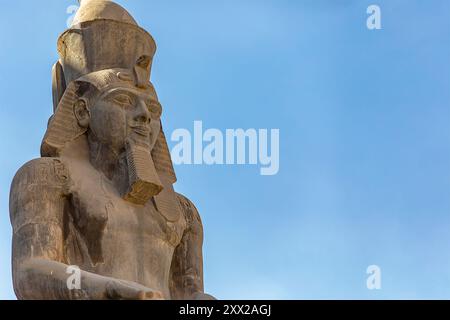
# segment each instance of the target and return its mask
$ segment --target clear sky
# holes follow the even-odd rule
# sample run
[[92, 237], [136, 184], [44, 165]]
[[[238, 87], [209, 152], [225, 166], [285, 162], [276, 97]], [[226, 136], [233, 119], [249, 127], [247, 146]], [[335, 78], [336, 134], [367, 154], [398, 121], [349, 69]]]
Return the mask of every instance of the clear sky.
[[[176, 167], [178, 178], [176, 189], [190, 198], [197, 206], [202, 216], [205, 231], [204, 260], [206, 290], [219, 298], [250, 299], [309, 299], [450, 298], [450, 0], [305, 0], [163, 1], [123, 0], [118, 2], [126, 7], [143, 27], [151, 32], [158, 44], [152, 77], [164, 109], [163, 120], [167, 134], [178, 128], [192, 129], [194, 120], [202, 120], [204, 128], [276, 128], [280, 129], [280, 172], [274, 176], [260, 176], [258, 166], [231, 166], [181, 165]], [[66, 28], [67, 7], [78, 3], [74, 0], [0, 1], [0, 154], [0, 298], [13, 299], [10, 264], [11, 231], [8, 214], [9, 187], [16, 170], [28, 160], [38, 157], [41, 140], [52, 109], [51, 86], [51, 66], [57, 60], [56, 39]], [[366, 267], [378, 264], [382, 273], [382, 290], [368, 290], [366, 286]], [[382, 30], [368, 31], [366, 9], [371, 4], [379, 4], [382, 14]]]

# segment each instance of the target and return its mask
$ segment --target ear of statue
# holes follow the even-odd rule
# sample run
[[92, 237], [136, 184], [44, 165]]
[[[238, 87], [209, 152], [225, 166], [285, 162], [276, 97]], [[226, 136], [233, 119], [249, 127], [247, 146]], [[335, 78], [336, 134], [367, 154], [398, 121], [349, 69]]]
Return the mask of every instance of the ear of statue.
[[87, 107], [87, 104], [85, 100], [81, 98], [81, 99], [77, 100], [74, 105], [74, 113], [78, 123], [80, 127], [85, 128], [87, 128], [89, 124], [90, 119], [90, 115], [89, 111]]

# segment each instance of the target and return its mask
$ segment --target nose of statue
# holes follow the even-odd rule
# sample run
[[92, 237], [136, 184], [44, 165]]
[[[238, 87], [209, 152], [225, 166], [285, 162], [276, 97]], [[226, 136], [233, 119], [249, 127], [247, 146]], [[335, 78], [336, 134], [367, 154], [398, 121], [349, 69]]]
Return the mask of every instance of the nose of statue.
[[141, 100], [139, 100], [134, 111], [133, 119], [137, 122], [142, 124], [146, 124], [150, 122], [151, 116], [151, 114], [145, 102]]

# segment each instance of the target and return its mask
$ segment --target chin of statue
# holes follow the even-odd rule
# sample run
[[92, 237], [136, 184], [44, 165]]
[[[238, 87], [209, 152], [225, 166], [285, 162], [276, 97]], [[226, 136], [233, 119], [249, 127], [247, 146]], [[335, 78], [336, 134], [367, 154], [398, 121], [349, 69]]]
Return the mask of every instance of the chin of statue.
[[128, 187], [123, 196], [125, 200], [138, 205], [145, 205], [151, 197], [158, 195], [162, 191], [163, 187], [156, 170], [151, 154], [151, 149], [149, 143], [149, 139], [144, 139], [138, 136], [133, 136], [127, 140], [125, 148], [128, 171]]

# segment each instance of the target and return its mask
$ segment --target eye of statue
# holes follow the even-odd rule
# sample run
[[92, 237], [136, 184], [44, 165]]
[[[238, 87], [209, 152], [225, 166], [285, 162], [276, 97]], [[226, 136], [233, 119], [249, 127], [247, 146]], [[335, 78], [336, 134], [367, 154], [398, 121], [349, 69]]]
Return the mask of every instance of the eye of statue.
[[114, 102], [124, 106], [129, 106], [133, 105], [134, 101], [133, 100], [129, 95], [125, 94], [116, 94], [118, 95], [114, 95], [113, 100]]
[[147, 105], [149, 110], [151, 114], [152, 119], [156, 120], [159, 119], [162, 113], [162, 108], [159, 102], [156, 101], [152, 99], [150, 99], [147, 101]]

